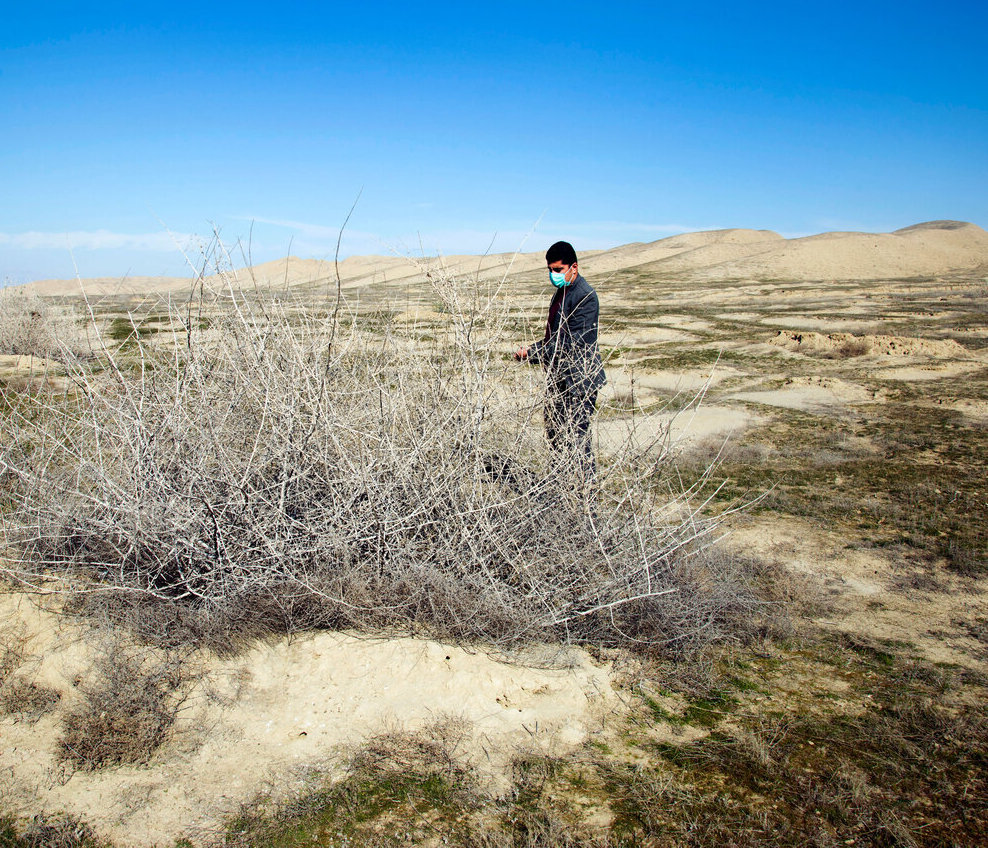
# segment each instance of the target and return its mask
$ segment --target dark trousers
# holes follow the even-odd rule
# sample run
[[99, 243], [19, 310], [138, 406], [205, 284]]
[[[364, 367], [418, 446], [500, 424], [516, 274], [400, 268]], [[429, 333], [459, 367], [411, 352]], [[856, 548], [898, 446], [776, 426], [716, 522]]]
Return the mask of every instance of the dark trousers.
[[591, 420], [596, 408], [597, 390], [572, 389], [562, 380], [549, 382], [544, 412], [546, 435], [553, 452], [576, 474], [578, 480], [585, 485], [593, 483], [596, 478], [596, 463], [590, 429]]

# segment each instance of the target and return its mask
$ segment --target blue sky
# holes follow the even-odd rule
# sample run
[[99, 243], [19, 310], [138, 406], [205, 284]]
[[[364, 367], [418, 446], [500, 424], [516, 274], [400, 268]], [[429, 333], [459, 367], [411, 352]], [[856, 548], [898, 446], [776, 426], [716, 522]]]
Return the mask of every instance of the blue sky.
[[886, 231], [930, 219], [957, 218], [988, 227], [988, 3], [652, 3], [306, 4], [217, 3], [173, 3], [145, 11], [133, 3], [59, 4], [40, 2], [5, 11], [0, 34], [0, 281], [17, 282], [49, 277], [183, 274], [215, 226], [228, 244], [249, 241], [255, 263], [287, 255], [332, 259], [340, 226], [359, 192], [360, 198], [343, 238], [342, 254], [540, 250], [559, 237], [572, 240], [578, 250], [653, 240], [684, 231], [730, 227], [768, 228], [790, 236], [839, 229]]

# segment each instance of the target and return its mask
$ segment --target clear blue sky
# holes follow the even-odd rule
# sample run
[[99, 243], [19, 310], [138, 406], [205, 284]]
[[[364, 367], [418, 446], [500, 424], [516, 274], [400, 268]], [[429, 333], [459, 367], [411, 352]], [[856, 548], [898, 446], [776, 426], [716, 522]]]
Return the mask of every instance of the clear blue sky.
[[173, 3], [19, 4], [4, 10], [0, 36], [0, 282], [74, 276], [73, 260], [81, 276], [185, 273], [180, 246], [217, 228], [228, 243], [251, 236], [255, 262], [287, 255], [332, 258], [339, 226], [362, 189], [341, 253], [462, 252], [543, 248], [557, 238], [571, 239], [579, 250], [661, 238], [678, 232], [727, 227], [769, 228], [790, 236], [839, 229], [886, 231], [926, 220], [951, 217], [988, 227], [988, 4], [981, 2], [683, 3], [407, 3]]

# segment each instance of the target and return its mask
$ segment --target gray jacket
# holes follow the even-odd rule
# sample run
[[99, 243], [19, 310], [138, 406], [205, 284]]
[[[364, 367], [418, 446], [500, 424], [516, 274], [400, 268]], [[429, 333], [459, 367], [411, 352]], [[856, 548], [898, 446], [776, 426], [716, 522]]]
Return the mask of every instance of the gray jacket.
[[565, 383], [567, 390], [588, 394], [597, 391], [607, 382], [598, 346], [599, 301], [596, 293], [582, 275], [578, 275], [572, 283], [556, 290], [550, 305], [550, 317], [545, 338], [534, 343], [529, 349], [528, 360], [542, 364], [552, 379]]

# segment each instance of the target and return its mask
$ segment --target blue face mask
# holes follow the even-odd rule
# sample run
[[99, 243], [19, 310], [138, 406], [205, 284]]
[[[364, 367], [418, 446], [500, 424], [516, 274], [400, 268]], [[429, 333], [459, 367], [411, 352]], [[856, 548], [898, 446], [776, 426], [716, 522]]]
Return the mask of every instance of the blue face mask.
[[565, 273], [560, 272], [550, 271], [550, 280], [555, 287], [561, 288], [567, 285], [565, 278]]

